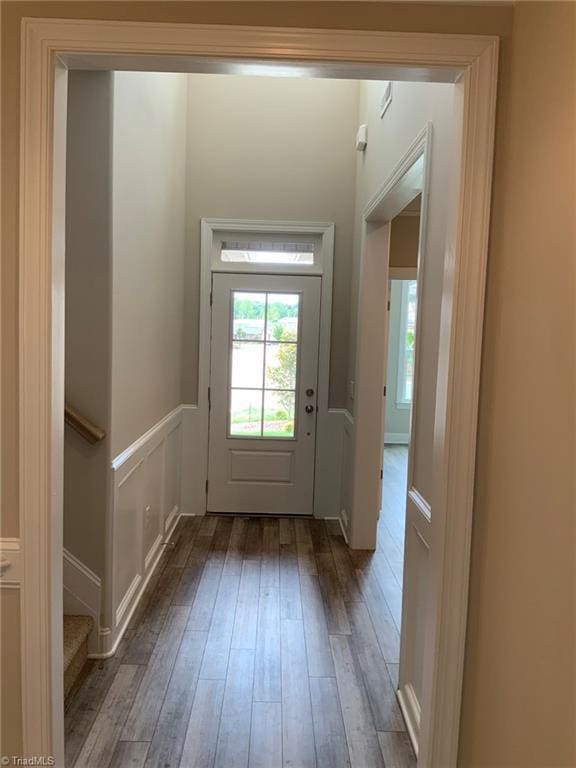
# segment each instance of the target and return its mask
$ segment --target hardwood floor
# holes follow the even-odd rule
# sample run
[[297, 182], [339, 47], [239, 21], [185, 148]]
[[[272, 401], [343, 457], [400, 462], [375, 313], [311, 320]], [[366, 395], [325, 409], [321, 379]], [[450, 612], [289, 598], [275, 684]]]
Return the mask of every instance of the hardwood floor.
[[399, 644], [406, 450], [396, 447], [385, 450], [385, 491], [376, 553], [350, 552], [335, 521], [281, 518], [216, 517], [181, 519], [174, 549], [166, 552], [115, 657], [103, 662], [91, 662], [82, 684], [69, 701], [66, 712], [66, 766], [78, 768], [177, 768], [408, 768], [416, 765], [395, 696]]

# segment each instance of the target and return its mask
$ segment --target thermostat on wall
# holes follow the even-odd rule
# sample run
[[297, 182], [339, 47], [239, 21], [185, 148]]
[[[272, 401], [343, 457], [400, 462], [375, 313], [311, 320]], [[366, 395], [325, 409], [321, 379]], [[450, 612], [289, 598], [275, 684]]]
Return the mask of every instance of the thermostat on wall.
[[357, 151], [365, 151], [367, 144], [367, 125], [365, 124], [360, 125], [357, 133], [356, 142], [356, 147]]
[[383, 93], [381, 98], [380, 109], [380, 118], [383, 119], [384, 115], [391, 103], [392, 99], [392, 82], [388, 81], [385, 85]]

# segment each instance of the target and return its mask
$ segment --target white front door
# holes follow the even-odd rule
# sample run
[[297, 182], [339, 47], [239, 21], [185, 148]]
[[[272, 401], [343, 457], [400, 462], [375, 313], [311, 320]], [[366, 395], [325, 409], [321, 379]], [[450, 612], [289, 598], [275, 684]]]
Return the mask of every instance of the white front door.
[[313, 509], [321, 277], [218, 273], [213, 275], [210, 392], [210, 412], [207, 510], [211, 512], [312, 515]]

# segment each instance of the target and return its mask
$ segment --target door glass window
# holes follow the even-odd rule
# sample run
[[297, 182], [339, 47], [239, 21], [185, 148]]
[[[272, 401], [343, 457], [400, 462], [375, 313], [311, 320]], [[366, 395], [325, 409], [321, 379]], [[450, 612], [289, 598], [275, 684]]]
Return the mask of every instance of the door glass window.
[[229, 435], [233, 437], [257, 437], [294, 439], [295, 435], [296, 392], [299, 346], [300, 293], [255, 292], [233, 291], [232, 300], [230, 397], [229, 402]]

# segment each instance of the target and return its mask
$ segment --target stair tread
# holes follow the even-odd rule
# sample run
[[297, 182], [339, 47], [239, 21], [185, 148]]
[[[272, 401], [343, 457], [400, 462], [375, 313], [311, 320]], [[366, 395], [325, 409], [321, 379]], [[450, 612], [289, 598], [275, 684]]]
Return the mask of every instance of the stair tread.
[[91, 632], [94, 626], [94, 621], [92, 617], [83, 615], [64, 615], [64, 622], [63, 632], [64, 642], [64, 671], [66, 671], [80, 648]]

